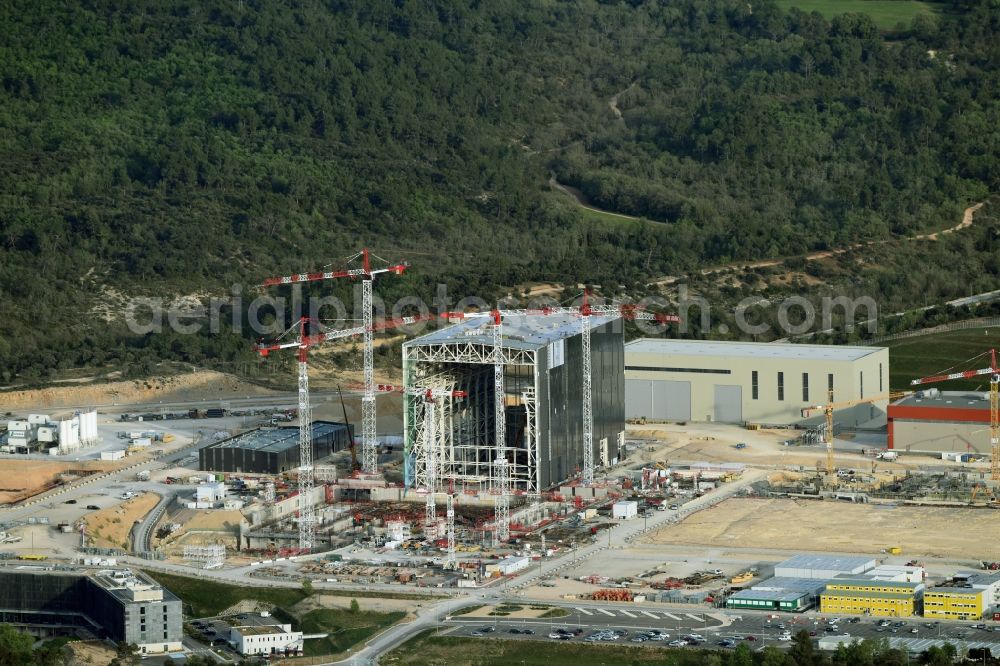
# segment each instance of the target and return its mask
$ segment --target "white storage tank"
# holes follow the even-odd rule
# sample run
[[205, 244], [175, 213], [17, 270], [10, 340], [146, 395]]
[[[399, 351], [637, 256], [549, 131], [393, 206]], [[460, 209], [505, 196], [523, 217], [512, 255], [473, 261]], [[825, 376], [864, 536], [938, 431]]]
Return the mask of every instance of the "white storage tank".
[[638, 501], [633, 501], [623, 500], [614, 503], [612, 507], [612, 516], [614, 519], [627, 520], [636, 518], [638, 514]]

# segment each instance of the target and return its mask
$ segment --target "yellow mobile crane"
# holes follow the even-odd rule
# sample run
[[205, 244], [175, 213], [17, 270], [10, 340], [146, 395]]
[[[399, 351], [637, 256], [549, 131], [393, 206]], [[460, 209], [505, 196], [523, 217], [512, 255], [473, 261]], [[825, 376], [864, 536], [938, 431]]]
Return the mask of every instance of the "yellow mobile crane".
[[825, 404], [802, 408], [802, 417], [809, 417], [813, 412], [822, 410], [826, 418], [826, 426], [824, 436], [826, 448], [826, 475], [833, 475], [835, 471], [833, 453], [833, 414], [835, 410], [862, 404], [877, 402], [884, 400], [894, 400], [908, 394], [904, 392], [883, 393], [867, 398], [861, 398], [853, 400], [837, 402], [833, 402], [833, 391], [831, 390], [828, 397], [829, 401]]

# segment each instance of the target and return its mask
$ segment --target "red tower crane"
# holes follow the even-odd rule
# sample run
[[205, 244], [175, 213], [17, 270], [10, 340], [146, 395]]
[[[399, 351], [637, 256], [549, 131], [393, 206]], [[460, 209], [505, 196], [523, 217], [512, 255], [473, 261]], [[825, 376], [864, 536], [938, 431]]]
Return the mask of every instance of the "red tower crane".
[[376, 276], [383, 274], [401, 275], [408, 267], [407, 263], [392, 264], [375, 256], [387, 265], [379, 268], [372, 268], [371, 261], [373, 255], [366, 248], [346, 260], [347, 264], [360, 260], [361, 266], [332, 271], [322, 271], [271, 278], [264, 281], [263, 286], [267, 287], [344, 278], [360, 279], [362, 284], [363, 348], [364, 392], [362, 400], [362, 454], [361, 458], [362, 472], [366, 474], [374, 474], [377, 470], [376, 416], [373, 361], [373, 335], [374, 327], [372, 307], [372, 283]]
[[[311, 405], [309, 397], [308, 350], [312, 347], [331, 341], [362, 335], [371, 334], [376, 330], [390, 329], [435, 317], [428, 315], [385, 320], [372, 325], [322, 332], [310, 332], [309, 328], [312, 323], [308, 317], [302, 317], [296, 325], [286, 331], [276, 341], [258, 344], [256, 349], [261, 356], [266, 357], [272, 352], [292, 348], [297, 349], [298, 369], [299, 449], [300, 462], [298, 473], [299, 507], [299, 550], [306, 553], [315, 546], [315, 516], [311, 499], [314, 482]], [[283, 339], [297, 328], [297, 336], [293, 339]]]
[[943, 374], [912, 380], [911, 385], [922, 385], [958, 379], [968, 379], [979, 376], [990, 375], [990, 431], [991, 453], [991, 480], [1000, 481], [1000, 368], [997, 363], [997, 354], [994, 348], [968, 361], [972, 362], [988, 355], [990, 363], [989, 367], [948, 374]]

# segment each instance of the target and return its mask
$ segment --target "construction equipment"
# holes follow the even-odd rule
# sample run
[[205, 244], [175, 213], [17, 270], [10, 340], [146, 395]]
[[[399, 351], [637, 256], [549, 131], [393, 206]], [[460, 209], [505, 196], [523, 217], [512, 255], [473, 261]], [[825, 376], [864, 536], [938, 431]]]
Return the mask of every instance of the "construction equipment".
[[997, 501], [997, 500], [992, 489], [984, 484], [977, 483], [972, 486], [970, 493], [970, 503], [974, 503], [978, 495], [982, 492], [986, 495], [987, 499], [991, 504]]
[[[298, 402], [300, 465], [298, 472], [298, 483], [300, 500], [299, 547], [302, 553], [312, 548], [315, 533], [314, 514], [309, 498], [314, 484], [312, 460], [312, 422], [308, 383], [308, 348], [332, 341], [374, 332], [374, 331], [394, 328], [433, 318], [429, 316], [419, 317], [403, 317], [352, 328], [314, 333], [309, 332], [311, 327], [319, 328], [319, 324], [308, 317], [303, 317], [274, 341], [267, 343], [259, 342], [256, 349], [262, 357], [267, 357], [271, 352], [292, 348], [297, 349], [298, 365]], [[365, 395], [374, 395], [374, 384], [366, 384]], [[351, 444], [353, 463], [358, 464], [353, 439]], [[284, 339], [297, 328], [298, 336], [291, 340]], [[363, 458], [360, 471], [365, 471]], [[377, 450], [373, 447], [372, 452], [377, 457]], [[365, 413], [363, 399], [363, 418]], [[374, 429], [374, 420], [370, 426]]]
[[833, 391], [829, 390], [829, 402], [824, 405], [819, 405], [803, 408], [801, 412], [803, 417], [808, 417], [814, 411], [822, 410], [825, 415], [825, 428], [824, 437], [826, 448], [826, 473], [829, 477], [835, 474], [833, 451], [833, 414], [835, 410], [868, 403], [877, 402], [884, 400], [894, 400], [908, 394], [904, 392], [895, 392], [883, 393], [867, 398], [861, 398], [853, 400], [837, 402], [833, 402]]
[[[675, 315], [648, 312], [642, 305], [617, 303], [595, 305], [589, 302], [589, 291], [585, 291], [580, 306], [559, 306], [523, 309], [497, 309], [487, 313], [449, 313], [449, 318], [487, 317], [491, 318], [495, 361], [495, 381], [497, 392], [497, 423], [502, 423], [501, 412], [503, 406], [503, 375], [501, 347], [503, 316], [521, 316], [571, 314], [580, 316], [583, 378], [582, 376], [583, 448], [584, 459], [580, 478], [585, 485], [592, 485], [594, 478], [594, 461], [591, 346], [590, 342], [591, 324], [590, 318], [594, 315], [617, 317], [629, 320], [647, 320], [663, 324], [680, 322], [680, 318]], [[499, 429], [497, 435], [498, 455], [501, 439]], [[507, 467], [498, 460], [498, 467]]]
[[915, 386], [960, 379], [967, 379], [984, 375], [990, 375], [990, 432], [991, 454], [991, 480], [1000, 481], [1000, 367], [998, 367], [996, 349], [991, 349], [965, 362], [970, 363], [988, 355], [990, 363], [989, 367], [955, 373], [938, 375], [912, 380], [910, 384]]
[[341, 403], [345, 426], [348, 428], [348, 432], [350, 436], [350, 440], [349, 449], [351, 457], [351, 468], [352, 474], [357, 474], [360, 470], [360, 465], [358, 459], [355, 441], [350, 426], [347, 414], [346, 407], [343, 397], [341, 388], [338, 384], [338, 395]]
[[[312, 499], [312, 490], [314, 485], [312, 457], [313, 453], [311, 407], [309, 397], [308, 374], [308, 351], [311, 346], [326, 341], [354, 336], [363, 332], [358, 328], [334, 331], [318, 335], [309, 335], [310, 318], [302, 317], [298, 323], [298, 335], [295, 340], [284, 342], [280, 340], [269, 344], [258, 344], [257, 352], [266, 357], [270, 352], [290, 348], [297, 348], [298, 370], [299, 461], [298, 473], [299, 511], [299, 550], [307, 554], [314, 546], [316, 521]], [[293, 329], [289, 329], [282, 336], [286, 335]]]
[[[373, 334], [375, 330], [373, 318], [372, 295], [372, 282], [377, 275], [384, 274], [401, 275], [409, 265], [405, 263], [387, 265], [381, 268], [372, 268], [371, 261], [372, 255], [367, 248], [345, 260], [347, 265], [360, 259], [362, 267], [331, 271], [314, 272], [266, 279], [263, 284], [264, 287], [343, 278], [361, 279], [362, 289], [362, 321], [364, 389], [362, 401], [362, 472], [366, 474], [376, 474], [377, 460], [376, 418], [373, 359]], [[374, 257], [387, 264], [384, 260]]]
[[[452, 391], [440, 389], [422, 389], [410, 387], [406, 392], [423, 395], [424, 401], [424, 439], [426, 462], [427, 493], [425, 515], [425, 524], [430, 528], [436, 524], [436, 513], [435, 494], [437, 489], [438, 455], [438, 447], [435, 408], [437, 400], [444, 397], [458, 398], [467, 397], [467, 392], [458, 390]], [[453, 513], [452, 498], [449, 493], [449, 510], [451, 514], [450, 519], [453, 523]]]

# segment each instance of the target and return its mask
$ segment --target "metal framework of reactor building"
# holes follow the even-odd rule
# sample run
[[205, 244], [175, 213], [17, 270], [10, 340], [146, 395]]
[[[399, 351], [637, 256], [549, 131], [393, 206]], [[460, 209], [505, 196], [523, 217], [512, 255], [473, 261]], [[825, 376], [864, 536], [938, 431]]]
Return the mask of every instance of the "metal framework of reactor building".
[[[606, 451], [610, 442], [616, 448], [624, 428], [624, 340], [620, 314], [595, 314], [583, 318], [573, 313], [503, 314], [501, 323], [494, 317], [469, 318], [403, 344], [404, 381], [407, 388], [404, 413], [407, 486], [418, 488], [448, 484], [497, 496], [497, 521], [503, 523], [510, 494], [534, 494], [582, 473], [585, 465], [596, 459], [595, 450]], [[427, 403], [417, 389], [458, 393], [462, 399], [441, 398], [434, 404], [432, 438], [425, 437]], [[589, 410], [584, 410], [585, 393], [590, 393]], [[585, 369], [584, 357], [590, 357], [590, 367]], [[582, 324], [590, 334], [582, 335]]]

